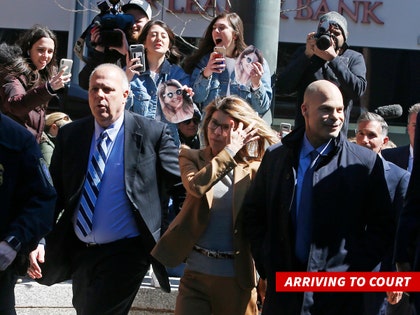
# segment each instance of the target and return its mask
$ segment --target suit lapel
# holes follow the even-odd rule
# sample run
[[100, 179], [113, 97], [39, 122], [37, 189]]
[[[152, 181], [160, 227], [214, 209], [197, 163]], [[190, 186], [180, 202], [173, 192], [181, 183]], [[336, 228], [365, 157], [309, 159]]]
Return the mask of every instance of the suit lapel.
[[125, 110], [124, 116], [125, 114], [124, 123], [125, 127], [124, 132], [124, 172], [127, 185], [127, 175], [137, 165], [139, 154], [134, 154], [133, 155], [133, 151], [138, 151], [140, 153], [142, 146], [143, 139], [142, 126], [137, 123], [132, 114]]
[[233, 214], [232, 212], [233, 218], [233, 226], [235, 226], [237, 217], [243, 202], [244, 196], [249, 186], [250, 182], [250, 178], [249, 167], [244, 168], [243, 165], [239, 165], [234, 168], [234, 173], [233, 196]]

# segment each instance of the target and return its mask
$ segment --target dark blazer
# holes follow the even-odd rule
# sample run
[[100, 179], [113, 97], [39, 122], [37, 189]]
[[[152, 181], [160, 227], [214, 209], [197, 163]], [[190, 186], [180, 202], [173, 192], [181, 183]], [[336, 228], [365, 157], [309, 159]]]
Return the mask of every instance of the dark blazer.
[[[251, 249], [258, 272], [262, 278], [267, 278], [267, 289], [263, 312], [267, 315], [299, 315], [303, 302], [303, 293], [280, 293], [275, 291], [275, 271], [370, 271], [380, 262], [392, 243], [395, 230], [391, 216], [391, 204], [385, 180], [382, 161], [376, 153], [341, 138], [334, 139], [334, 147], [326, 156], [322, 156], [315, 170], [313, 178], [313, 227], [311, 251], [307, 266], [303, 266], [296, 262], [294, 251], [295, 234], [291, 215], [300, 148], [303, 137], [303, 128], [298, 128], [281, 140], [283, 144], [273, 145], [267, 149], [256, 176], [247, 192], [243, 205], [245, 228], [251, 244]], [[304, 304], [308, 306], [312, 301], [311, 314], [362, 314], [363, 294], [355, 294], [315, 293], [312, 300], [305, 299]]]
[[[401, 213], [396, 236], [395, 255], [394, 259], [398, 263], [408, 263], [413, 271], [420, 271], [420, 196], [419, 192], [420, 188], [420, 128], [416, 128], [414, 144], [414, 153], [413, 168], [411, 174], [404, 207]], [[414, 302], [417, 314], [420, 314], [420, 294], [416, 292], [409, 295]], [[418, 115], [416, 123], [420, 125], [420, 115]], [[410, 270], [401, 270], [405, 272]]]
[[407, 170], [410, 153], [409, 148], [411, 147], [408, 145], [404, 146], [398, 146], [400, 147], [386, 149], [381, 151], [382, 156], [388, 161], [389, 161], [404, 169], [405, 170]]
[[[126, 194], [131, 203], [138, 224], [145, 249], [150, 252], [160, 235], [162, 212], [161, 204], [162, 188], [170, 189], [174, 184], [180, 182], [180, 176], [178, 162], [178, 150], [165, 124], [141, 116], [125, 110], [124, 166]], [[54, 259], [53, 255], [64, 261], [76, 247], [77, 241], [71, 221], [79, 201], [87, 170], [91, 141], [94, 130], [94, 117], [87, 117], [67, 125], [60, 129], [50, 168], [51, 173], [58, 195], [56, 210], [57, 215], [63, 209], [63, 213], [54, 230], [47, 239], [46, 262], [50, 259]], [[157, 261], [152, 260], [153, 267], [163, 290], [171, 291], [165, 269]], [[50, 279], [47, 284], [51, 284], [69, 276], [69, 271], [64, 275], [57, 275], [58, 279]], [[47, 273], [43, 276], [48, 277]]]
[[[398, 166], [391, 162], [382, 159], [384, 167], [385, 177], [387, 184], [389, 193], [391, 198], [393, 213], [393, 217], [395, 221], [395, 226], [397, 226], [398, 221], [399, 217], [404, 205], [404, 201], [407, 191], [410, 178], [410, 173]], [[393, 257], [394, 245], [391, 250], [384, 259], [381, 264], [381, 271], [394, 271]]]

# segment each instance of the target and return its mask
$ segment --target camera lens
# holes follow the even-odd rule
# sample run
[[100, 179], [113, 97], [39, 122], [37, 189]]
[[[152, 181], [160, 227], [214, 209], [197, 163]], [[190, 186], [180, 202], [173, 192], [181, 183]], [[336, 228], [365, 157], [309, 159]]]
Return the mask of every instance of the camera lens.
[[319, 37], [316, 42], [317, 47], [321, 50], [327, 50], [331, 45], [330, 40], [330, 36], [326, 34], [324, 34]]

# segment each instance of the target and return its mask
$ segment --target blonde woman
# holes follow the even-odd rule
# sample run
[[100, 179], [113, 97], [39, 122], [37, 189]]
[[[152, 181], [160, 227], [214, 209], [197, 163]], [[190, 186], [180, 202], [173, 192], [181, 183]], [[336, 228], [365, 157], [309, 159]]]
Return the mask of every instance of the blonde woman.
[[[254, 266], [247, 241], [244, 237], [243, 224], [243, 216], [240, 210], [244, 195], [260, 164], [266, 143], [273, 144], [279, 141], [277, 135], [244, 100], [238, 97], [231, 96], [211, 102], [207, 107], [203, 127], [205, 148], [197, 150], [181, 147], [179, 160], [183, 184], [188, 194], [181, 210], [152, 252], [153, 256], [167, 266], [176, 266], [186, 259], [185, 271], [180, 283], [175, 312], [176, 315], [198, 314], [203, 315], [229, 315], [257, 314], [256, 297], [256, 280]], [[256, 144], [250, 153], [248, 149], [250, 142]]]
[[44, 131], [41, 136], [40, 142], [39, 144], [43, 157], [49, 167], [51, 159], [55, 146], [55, 138], [57, 135], [60, 128], [66, 124], [72, 121], [69, 116], [65, 113], [61, 112], [54, 112], [46, 116]]

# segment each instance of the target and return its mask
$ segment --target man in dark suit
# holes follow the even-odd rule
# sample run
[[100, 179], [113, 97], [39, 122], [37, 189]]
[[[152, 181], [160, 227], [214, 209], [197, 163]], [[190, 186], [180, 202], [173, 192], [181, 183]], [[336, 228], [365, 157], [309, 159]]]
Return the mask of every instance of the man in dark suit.
[[[102, 64], [95, 69], [91, 76], [89, 88], [89, 105], [93, 116], [76, 121], [63, 127], [58, 134], [50, 168], [54, 184], [58, 194], [57, 214], [64, 209], [55, 228], [46, 240], [46, 253], [43, 274], [33, 258], [29, 274], [43, 283], [51, 284], [71, 277], [73, 288], [73, 304], [79, 315], [127, 314], [143, 279], [151, 264], [163, 290], [170, 291], [169, 281], [163, 266], [151, 258], [149, 254], [160, 234], [162, 211], [161, 188], [170, 188], [179, 181], [178, 150], [165, 124], [123, 110], [129, 91], [129, 84], [122, 69], [112, 64]], [[105, 148], [97, 149], [98, 139], [106, 132]], [[97, 178], [100, 182], [99, 193], [92, 197]], [[101, 178], [98, 171], [104, 162], [105, 167]], [[88, 204], [94, 204], [93, 210], [86, 210]], [[98, 150], [102, 154], [99, 160]]]
[[[389, 142], [388, 133], [388, 125], [381, 115], [369, 112], [364, 112], [359, 117], [357, 121], [356, 139], [356, 143], [369, 149], [375, 152], [381, 156], [381, 150]], [[382, 158], [384, 166], [384, 172], [393, 208], [393, 215], [396, 227], [399, 216], [403, 208], [404, 199], [406, 194], [410, 176], [409, 172], [391, 162], [389, 162]], [[385, 297], [385, 293], [377, 292], [366, 293], [366, 315], [377, 315], [383, 303]], [[396, 305], [386, 304], [387, 314], [412, 315], [412, 310], [407, 297], [404, 296], [403, 301]], [[378, 271], [395, 271], [393, 259], [394, 246], [390, 246], [386, 257], [376, 269]], [[392, 303], [391, 297], [393, 293], [389, 293], [390, 297], [389, 302]]]
[[411, 173], [412, 170], [413, 158], [414, 136], [415, 134], [417, 114], [420, 112], [420, 103], [411, 106], [408, 111], [408, 115], [407, 132], [409, 136], [409, 145], [401, 146], [394, 148], [386, 149], [382, 151], [382, 155], [386, 160], [391, 162], [406, 170], [407, 170]]
[[[420, 271], [420, 196], [419, 192], [420, 186], [420, 128], [416, 128], [414, 142], [414, 156], [413, 167], [406, 197], [406, 201], [400, 217], [396, 237], [395, 259], [398, 271]], [[416, 292], [410, 293], [410, 298], [414, 303], [416, 314], [420, 314], [420, 293]], [[417, 115], [416, 125], [420, 125], [420, 115]]]
[[263, 279], [267, 279], [267, 289], [263, 309], [263, 315], [330, 314], [350, 315], [363, 313], [363, 293], [276, 292], [276, 271], [371, 271], [382, 259], [393, 240], [393, 222], [391, 216], [391, 204], [384, 176], [383, 164], [379, 156], [373, 152], [348, 141], [340, 131], [344, 121], [344, 108], [342, 96], [337, 86], [325, 79], [310, 83], [305, 92], [301, 111], [305, 121], [305, 127], [295, 129], [282, 140], [282, 145], [274, 145], [267, 149], [258, 172], [247, 193], [243, 205], [245, 227], [258, 272]]

